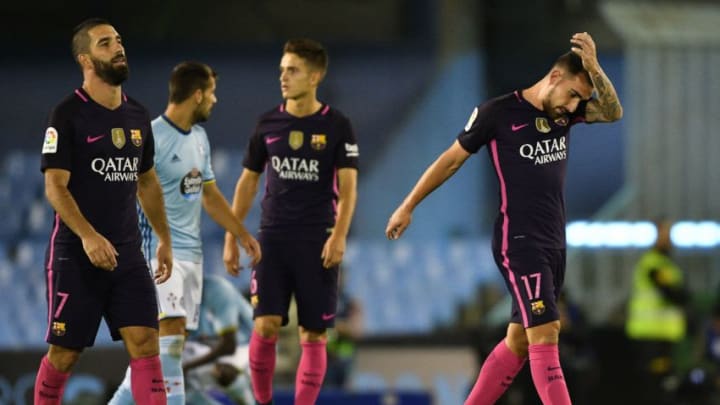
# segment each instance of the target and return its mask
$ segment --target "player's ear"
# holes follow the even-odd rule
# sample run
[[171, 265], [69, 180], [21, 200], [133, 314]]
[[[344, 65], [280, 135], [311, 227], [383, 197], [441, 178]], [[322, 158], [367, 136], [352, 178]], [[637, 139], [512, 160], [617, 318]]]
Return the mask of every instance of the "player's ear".
[[87, 68], [91, 67], [92, 63], [90, 59], [88, 54], [84, 53], [79, 53], [81, 54], [78, 54], [76, 59], [78, 64], [83, 68]]
[[565, 73], [562, 69], [556, 67], [551, 70], [549, 74], [550, 78], [550, 83], [553, 84], [557, 83], [560, 80], [564, 77]]
[[201, 104], [203, 100], [203, 90], [199, 88], [198, 89], [197, 88], [193, 94], [193, 97], [196, 104]]

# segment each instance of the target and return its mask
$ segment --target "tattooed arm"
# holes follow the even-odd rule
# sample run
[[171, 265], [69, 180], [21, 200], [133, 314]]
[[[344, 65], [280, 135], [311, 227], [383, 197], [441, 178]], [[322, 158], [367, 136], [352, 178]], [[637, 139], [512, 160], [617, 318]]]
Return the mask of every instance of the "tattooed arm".
[[623, 110], [613, 85], [600, 66], [597, 57], [595, 44], [592, 38], [587, 32], [574, 34], [571, 40], [573, 47], [570, 49], [582, 58], [583, 65], [589, 74], [596, 92], [597, 96], [588, 102], [585, 116], [586, 122], [611, 122], [619, 120], [623, 114]]

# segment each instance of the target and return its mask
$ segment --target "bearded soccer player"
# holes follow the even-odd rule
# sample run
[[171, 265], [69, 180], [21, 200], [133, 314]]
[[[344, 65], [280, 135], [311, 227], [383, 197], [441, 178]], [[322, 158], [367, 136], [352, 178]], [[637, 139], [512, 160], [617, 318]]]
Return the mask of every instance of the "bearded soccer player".
[[[260, 260], [260, 249], [258, 243], [232, 213], [230, 206], [218, 187], [212, 170], [210, 145], [205, 129], [198, 124], [207, 120], [217, 99], [215, 95], [217, 74], [208, 65], [197, 62], [182, 62], [173, 69], [169, 83], [169, 102], [164, 114], [152, 121], [152, 128], [158, 152], [155, 155], [155, 166], [162, 187], [173, 244], [174, 268], [173, 274], [167, 282], [157, 286], [160, 309], [160, 354], [169, 405], [185, 405], [184, 377], [181, 358], [187, 331], [195, 330], [198, 325], [203, 286], [203, 262], [201, 234], [201, 215], [203, 207], [211, 218], [238, 238], [248, 254], [253, 258], [253, 264]], [[153, 267], [158, 259], [152, 255], [159, 238], [153, 234], [145, 214], [140, 212], [140, 223], [145, 253]], [[111, 405], [131, 403], [130, 387], [131, 371], [128, 369], [124, 380], [111, 401]]]
[[[313, 405], [317, 399], [327, 367], [326, 347], [327, 329], [334, 325], [337, 302], [339, 265], [344, 255], [346, 240], [356, 202], [358, 147], [349, 121], [341, 112], [317, 99], [317, 88], [327, 71], [327, 53], [321, 44], [306, 38], [286, 42], [280, 64], [280, 88], [285, 102], [262, 115], [250, 140], [243, 163], [244, 169], [236, 187], [232, 210], [241, 220], [245, 218], [257, 191], [260, 174], [265, 171], [266, 177], [265, 194], [263, 198], [259, 239], [264, 259], [253, 269], [251, 283], [251, 303], [254, 307], [254, 330], [250, 340], [250, 364], [252, 385], [256, 400], [262, 405], [272, 403], [272, 381], [275, 364], [276, 343], [280, 327], [288, 324], [288, 312], [291, 296], [296, 298], [302, 353], [296, 376], [295, 405]], [[226, 234], [225, 255], [226, 266], [232, 268], [238, 265], [236, 237]]]
[[422, 200], [458, 170], [470, 155], [486, 145], [499, 182], [499, 213], [494, 228], [493, 249], [495, 260], [513, 300], [512, 313], [506, 336], [494, 349], [483, 364], [478, 379], [465, 404], [470, 405], [487, 405], [496, 403], [529, 358], [533, 382], [544, 405], [567, 405], [571, 403], [558, 355], [560, 324], [556, 302], [561, 289], [565, 271], [565, 214], [563, 190], [566, 170], [570, 127], [581, 122], [612, 122], [622, 118], [622, 108], [612, 84], [599, 65], [594, 41], [588, 33], [575, 33], [571, 39], [571, 51], [559, 57], [546, 75], [531, 87], [492, 99], [476, 108], [455, 142], [427, 169], [409, 194], [391, 216], [385, 234], [392, 240], [399, 238], [411, 222], [412, 212]]
[[158, 343], [157, 298], [153, 278], [142, 253], [136, 205], [139, 200], [159, 238], [157, 249], [158, 265], [154, 277], [157, 284], [166, 281], [171, 276], [172, 258], [170, 234], [165, 215], [162, 191], [153, 166], [154, 144], [149, 116], [145, 108], [122, 92], [121, 85], [128, 76], [128, 64], [120, 35], [108, 21], [90, 18], [76, 27], [72, 41], [73, 54], [82, 71], [83, 84], [57, 105], [51, 114], [42, 149], [42, 169], [44, 173], [46, 197], [56, 213], [46, 257], [48, 324], [46, 339], [50, 346], [40, 365], [34, 391], [34, 404], [60, 404], [67, 379], [82, 350], [93, 345], [101, 319], [105, 318], [114, 340], [122, 339], [130, 357], [130, 367], [133, 371], [132, 391], [136, 404], [166, 404]]

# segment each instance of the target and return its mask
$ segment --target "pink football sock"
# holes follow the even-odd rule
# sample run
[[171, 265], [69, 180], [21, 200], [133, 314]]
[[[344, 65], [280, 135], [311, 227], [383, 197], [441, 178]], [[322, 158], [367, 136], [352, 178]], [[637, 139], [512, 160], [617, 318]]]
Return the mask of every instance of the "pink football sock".
[[264, 404], [270, 402], [272, 398], [272, 383], [276, 360], [276, 345], [277, 337], [271, 338], [263, 338], [253, 330], [250, 341], [249, 352], [252, 388], [257, 401]]
[[70, 375], [70, 372], [63, 373], [54, 368], [45, 355], [41, 361], [39, 369], [36, 377], [34, 389], [34, 404], [39, 405], [60, 405], [61, 403], [65, 385]]
[[295, 397], [295, 405], [314, 405], [319, 395], [321, 389], [327, 366], [327, 357], [326, 344], [323, 340], [318, 342], [306, 342], [301, 344], [302, 348], [302, 352], [296, 376]]
[[131, 389], [134, 400], [137, 405], [163, 405], [167, 404], [166, 392], [162, 372], [161, 362], [159, 356], [155, 355], [150, 357], [140, 358], [130, 360], [131, 377]]
[[519, 357], [510, 350], [503, 339], [496, 346], [486, 359], [482, 367], [477, 380], [469, 396], [465, 402], [465, 405], [491, 405], [495, 403], [509, 387], [517, 374], [523, 367], [527, 358], [525, 357]]
[[571, 402], [559, 359], [558, 344], [531, 344], [529, 347], [529, 356], [532, 378], [537, 391], [544, 405], [571, 405]]

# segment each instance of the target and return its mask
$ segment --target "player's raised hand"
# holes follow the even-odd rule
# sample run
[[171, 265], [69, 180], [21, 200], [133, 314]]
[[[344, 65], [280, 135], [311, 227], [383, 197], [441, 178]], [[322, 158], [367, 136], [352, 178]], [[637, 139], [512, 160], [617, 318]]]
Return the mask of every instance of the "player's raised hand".
[[591, 71], [596, 70], [596, 68], [599, 64], [597, 57], [596, 45], [592, 37], [587, 32], [575, 33], [570, 40], [572, 45], [571, 50], [582, 58], [583, 66], [586, 70]]
[[410, 224], [412, 219], [412, 212], [401, 205], [401, 206], [396, 209], [389, 219], [385, 232], [388, 239], [393, 240], [400, 238], [400, 237]]
[[338, 236], [331, 234], [324, 244], [321, 256], [323, 263], [323, 267], [330, 268], [339, 265], [342, 261], [346, 247], [346, 241], [344, 237]]
[[240, 257], [239, 249], [237, 244], [235, 236], [228, 232], [226, 233], [224, 246], [223, 253], [223, 261], [225, 265], [226, 269], [228, 273], [234, 276], [238, 275], [241, 268], [239, 261]]
[[112, 244], [107, 239], [97, 232], [94, 232], [89, 235], [81, 239], [82, 241], [83, 248], [90, 261], [94, 266], [107, 271], [113, 271], [117, 266], [117, 257], [119, 254]]
[[173, 262], [171, 245], [168, 243], [163, 243], [163, 241], [159, 241], [157, 246], [156, 255], [158, 262], [158, 267], [159, 268], [155, 269], [154, 278], [156, 284], [160, 284], [166, 281], [170, 278], [172, 271]]

